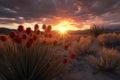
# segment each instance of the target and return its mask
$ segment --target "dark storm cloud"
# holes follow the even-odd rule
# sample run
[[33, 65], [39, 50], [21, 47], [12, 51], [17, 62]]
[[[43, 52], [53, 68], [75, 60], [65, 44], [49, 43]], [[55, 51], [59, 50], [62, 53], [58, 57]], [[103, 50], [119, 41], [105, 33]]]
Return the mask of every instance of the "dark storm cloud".
[[[120, 0], [79, 0], [76, 2], [76, 6], [80, 6], [81, 8], [80, 12], [78, 13], [83, 14], [81, 13], [85, 14], [89, 14], [100, 15], [109, 11], [112, 9], [113, 9], [113, 7], [119, 7], [119, 4], [118, 4], [120, 1]], [[115, 5], [116, 5], [117, 6], [115, 6]]]
[[[72, 14], [74, 14], [74, 12], [71, 12], [75, 9], [74, 7], [76, 6], [73, 6], [73, 2], [76, 2], [73, 0], [68, 1], [70, 0], [0, 0], [0, 7], [1, 5], [0, 11], [1, 12], [0, 15], [2, 17], [12, 18], [11, 17], [16, 19], [15, 22], [16, 23], [23, 21], [24, 22], [30, 22], [30, 20], [33, 20], [34, 21], [38, 19], [39, 18], [48, 18], [52, 19], [56, 17], [54, 16], [63, 17], [68, 17]], [[23, 17], [24, 20], [20, 20], [19, 17]], [[3, 10], [5, 9], [9, 9], [11, 11]]]
[[8, 8], [7, 8], [0, 6], [0, 17], [16, 17], [17, 13], [17, 12]]
[[[87, 22], [85, 21], [92, 20], [96, 20], [96, 18], [99, 18], [108, 23], [119, 23], [120, 21], [120, 16], [119, 18], [120, 10], [120, 0], [0, 0], [0, 17], [7, 18], [8, 18], [7, 20], [5, 19], [0, 20], [1, 24], [2, 23], [6, 22], [5, 23], [9, 22], [8, 23], [12, 22], [17, 23], [28, 22], [37, 21], [41, 21], [45, 18], [50, 20], [47, 21], [52, 22], [57, 21], [56, 18], [56, 17], [71, 18], [77, 21], [78, 23], [82, 21]], [[10, 18], [14, 18], [14, 20], [10, 20]]]
[[[98, 21], [98, 24], [100, 24], [100, 23], [105, 25], [109, 25], [113, 24], [111, 25], [113, 26], [115, 25], [116, 27], [116, 24], [114, 24], [111, 23], [118, 23], [117, 24], [117, 27], [120, 23], [120, 16], [119, 18], [120, 10], [120, 0], [77, 0], [75, 4], [75, 5], [78, 9], [77, 13], [76, 14], [77, 20], [85, 20], [83, 21], [91, 20], [91, 22], [95, 22], [96, 25]], [[96, 19], [100, 19], [103, 21], [101, 22], [100, 20], [96, 21], [93, 20], [98, 20]]]
[[[28, 20], [32, 18], [38, 18], [45, 17], [49, 17], [53, 15], [55, 15], [56, 11], [54, 4], [51, 0], [0, 0], [0, 7], [1, 5], [0, 9], [0, 13], [1, 11], [0, 16], [3, 17], [13, 17], [15, 18], [20, 17], [24, 17], [24, 19]], [[13, 11], [17, 12], [14, 14], [11, 12], [3, 9], [7, 9], [6, 8], [12, 11]]]
[[90, 11], [96, 14], [97, 15], [99, 15], [107, 12], [110, 11], [111, 8], [113, 8], [113, 6], [117, 4], [119, 1], [120, 0], [99, 0], [98, 2], [98, 0], [90, 7]]

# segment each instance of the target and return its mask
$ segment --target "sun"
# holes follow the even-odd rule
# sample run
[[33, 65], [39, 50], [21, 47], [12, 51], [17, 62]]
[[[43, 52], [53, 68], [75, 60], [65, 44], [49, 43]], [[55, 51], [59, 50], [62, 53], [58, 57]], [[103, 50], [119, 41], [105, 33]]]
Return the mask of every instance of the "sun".
[[65, 34], [67, 32], [66, 28], [62, 28], [64, 27], [60, 28], [59, 27], [59, 32], [63, 34]]

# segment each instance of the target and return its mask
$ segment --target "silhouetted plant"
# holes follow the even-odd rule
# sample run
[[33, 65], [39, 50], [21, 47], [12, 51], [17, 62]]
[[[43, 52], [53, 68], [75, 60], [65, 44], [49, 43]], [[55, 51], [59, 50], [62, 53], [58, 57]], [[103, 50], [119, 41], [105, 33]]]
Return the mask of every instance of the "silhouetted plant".
[[48, 25], [47, 30], [48, 28], [48, 32], [50, 32], [52, 30], [52, 26], [50, 25]]
[[32, 29], [30, 27], [26, 28], [26, 31], [24, 31], [28, 34], [32, 33]]
[[[47, 45], [42, 43], [37, 39], [36, 35], [33, 35], [31, 28], [27, 28], [26, 32], [24, 33], [22, 30], [22, 32], [23, 34], [17, 34], [14, 32], [10, 32], [10, 36], [9, 40], [6, 36], [2, 35], [1, 34], [0, 47], [0, 79], [5, 80], [52, 80], [56, 77], [63, 73], [65, 71], [65, 67], [67, 62], [68, 61], [63, 59], [57, 55], [56, 54], [54, 50], [50, 45]], [[32, 36], [30, 35], [29, 35], [31, 32]]]
[[46, 24], [43, 24], [42, 27], [43, 30], [47, 29], [46, 28]]
[[42, 28], [44, 31], [44, 37], [51, 38], [52, 38], [51, 29], [52, 31], [52, 26], [51, 25], [45, 26], [47, 25], [43, 24]]
[[24, 31], [24, 26], [23, 25], [19, 25], [17, 30], [20, 32]]
[[99, 35], [104, 33], [105, 31], [103, 27], [97, 25], [93, 25], [89, 31], [89, 34], [96, 37], [99, 36]]
[[35, 31], [39, 30], [39, 26], [40, 25], [36, 24], [34, 26], [34, 31]]

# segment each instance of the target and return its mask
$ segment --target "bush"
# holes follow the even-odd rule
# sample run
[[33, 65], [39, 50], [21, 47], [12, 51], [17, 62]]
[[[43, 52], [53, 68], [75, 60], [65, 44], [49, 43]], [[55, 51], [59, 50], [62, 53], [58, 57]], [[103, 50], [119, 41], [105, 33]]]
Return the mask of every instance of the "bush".
[[42, 42], [40, 40], [38, 37], [39, 36], [30, 30], [32, 29], [27, 29], [29, 33], [27, 33], [22, 29], [20, 28], [19, 30], [21, 31], [20, 34], [16, 34], [15, 32], [10, 32], [9, 36], [1, 35], [0, 40], [0, 75], [0, 79], [5, 80], [51, 80], [56, 77], [63, 73], [65, 70], [65, 65], [68, 62], [64, 63], [63, 62], [64, 59], [61, 59], [58, 55], [57, 56], [53, 48], [51, 46], [53, 45], [49, 45]]
[[85, 39], [85, 37], [81, 37], [79, 42], [73, 42], [72, 47], [73, 51], [75, 51], [78, 55], [82, 56], [89, 55], [96, 55], [96, 54], [99, 49], [99, 45], [98, 47], [97, 42], [95, 38], [90, 36], [86, 37]]
[[110, 49], [103, 48], [102, 52], [100, 56], [100, 58], [97, 58], [93, 56], [89, 56], [88, 58], [93, 67], [93, 68], [97, 70], [98, 73], [100, 71], [105, 72], [115, 72], [120, 71], [120, 61], [119, 63], [120, 59], [120, 54], [118, 53], [119, 52], [113, 49], [109, 50]]
[[99, 36], [98, 35], [98, 40], [101, 45], [108, 48], [117, 48], [115, 47], [120, 46], [120, 38], [117, 34], [113, 33], [108, 33], [110, 34], [103, 34]]

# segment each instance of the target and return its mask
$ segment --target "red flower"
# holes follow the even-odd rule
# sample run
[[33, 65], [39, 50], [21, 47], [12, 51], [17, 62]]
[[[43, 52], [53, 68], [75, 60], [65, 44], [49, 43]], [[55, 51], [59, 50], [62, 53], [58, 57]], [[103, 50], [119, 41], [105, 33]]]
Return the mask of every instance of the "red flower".
[[27, 28], [26, 29], [26, 33], [29, 34], [32, 32], [31, 28], [29, 27]]
[[35, 35], [33, 35], [33, 40], [37, 40], [37, 36]]
[[71, 53], [70, 55], [71, 59], [72, 59], [76, 58], [76, 54], [75, 53]]
[[27, 49], [28, 48], [31, 48], [33, 44], [34, 40], [33, 42], [33, 39], [29, 39], [26, 44]]
[[15, 33], [17, 32], [11, 31], [9, 34], [10, 37], [12, 38], [16, 37], [17, 34]]
[[49, 38], [52, 38], [52, 34], [48, 34]]
[[46, 29], [46, 25], [44, 24], [43, 23], [42, 29], [45, 30]]
[[22, 42], [22, 39], [20, 35], [17, 35], [14, 39], [15, 42], [19, 44]]
[[35, 31], [39, 29], [39, 25], [37, 24], [35, 24], [34, 29]]
[[58, 42], [57, 41], [56, 39], [53, 43], [54, 46], [56, 46]]
[[37, 35], [41, 34], [40, 33], [40, 30], [37, 30]]
[[21, 32], [24, 31], [24, 26], [23, 25], [19, 25], [17, 30]]
[[62, 61], [63, 64], [66, 64], [68, 61], [67, 57], [66, 59], [65, 57]]
[[48, 31], [51, 31], [52, 30], [52, 26], [50, 25], [48, 25], [47, 29], [48, 27]]
[[7, 41], [7, 37], [3, 35], [1, 36], [0, 37], [0, 38], [3, 42]]
[[65, 45], [64, 48], [66, 50], [68, 50], [69, 46], [70, 45]]
[[46, 32], [44, 36], [47, 37], [48, 37], [48, 34]]
[[25, 34], [23, 34], [22, 37], [22, 39], [27, 39], [27, 35]]
[[46, 44], [47, 42], [48, 41], [44, 40], [43, 43]]

